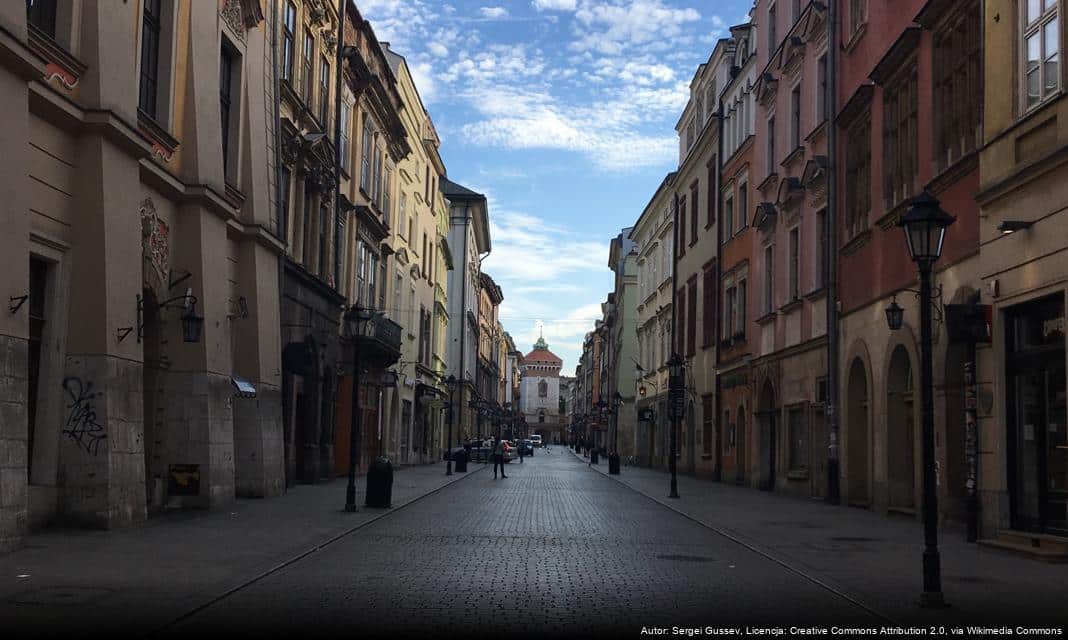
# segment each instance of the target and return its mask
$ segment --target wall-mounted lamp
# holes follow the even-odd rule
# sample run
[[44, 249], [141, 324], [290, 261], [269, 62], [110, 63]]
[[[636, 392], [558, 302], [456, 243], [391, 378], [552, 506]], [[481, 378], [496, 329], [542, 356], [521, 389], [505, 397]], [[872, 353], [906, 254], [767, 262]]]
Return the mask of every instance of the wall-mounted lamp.
[[903, 325], [903, 317], [904, 309], [897, 304], [895, 295], [891, 303], [885, 310], [886, 316], [889, 329], [893, 331], [899, 330]]
[[1020, 230], [1024, 230], [1029, 228], [1033, 225], [1033, 221], [1009, 220], [1003, 220], [997, 226], [997, 230], [1001, 232], [1004, 236]]
[[[187, 310], [181, 317], [184, 342], [191, 343], [199, 342], [204, 322], [204, 318], [196, 313], [197, 298], [189, 293], [185, 295], [175, 296], [157, 305], [157, 309], [161, 309], [176, 306], [178, 302], [185, 302]], [[136, 295], [137, 302], [137, 340], [139, 344], [143, 336], [144, 323], [143, 322], [144, 300], [140, 294]], [[117, 337], [119, 342], [123, 341], [128, 335], [134, 331], [134, 327], [123, 327], [117, 329]]]
[[10, 302], [10, 312], [13, 314], [17, 313], [18, 311], [28, 299], [30, 295], [22, 295], [24, 296], [11, 297], [9, 298]]

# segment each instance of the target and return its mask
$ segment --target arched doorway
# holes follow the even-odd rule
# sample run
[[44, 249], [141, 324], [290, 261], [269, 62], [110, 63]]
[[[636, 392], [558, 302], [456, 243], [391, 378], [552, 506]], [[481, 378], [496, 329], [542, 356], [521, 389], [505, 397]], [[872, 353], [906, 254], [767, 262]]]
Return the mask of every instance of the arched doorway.
[[145, 287], [142, 292], [140, 333], [143, 351], [142, 381], [143, 423], [143, 451], [145, 474], [146, 507], [149, 513], [159, 511], [165, 498], [165, 471], [162, 462], [163, 421], [162, 412], [164, 408], [161, 375], [162, 358], [161, 339], [162, 330], [157, 298], [152, 289]]
[[912, 367], [908, 353], [903, 345], [897, 345], [891, 356], [887, 380], [887, 413], [886, 417], [887, 439], [888, 503], [890, 508], [911, 510], [915, 508], [915, 429]]
[[870, 506], [869, 465], [869, 425], [868, 416], [869, 406], [867, 377], [865, 367], [860, 358], [855, 358], [851, 366], [847, 386], [847, 438], [846, 443], [848, 500], [850, 505], [866, 507]]
[[760, 486], [762, 490], [771, 491], [775, 489], [777, 463], [776, 449], [777, 439], [777, 428], [776, 423], [777, 413], [775, 393], [770, 380], [766, 380], [761, 392], [757, 415], [760, 423], [760, 460], [759, 464]]

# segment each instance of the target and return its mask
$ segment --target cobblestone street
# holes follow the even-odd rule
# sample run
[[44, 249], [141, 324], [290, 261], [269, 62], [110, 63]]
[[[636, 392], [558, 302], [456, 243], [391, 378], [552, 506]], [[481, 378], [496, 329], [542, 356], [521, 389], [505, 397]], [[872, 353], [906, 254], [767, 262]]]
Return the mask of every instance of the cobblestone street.
[[799, 625], [805, 622], [878, 623], [878, 618], [842, 598], [593, 471], [561, 447], [524, 462], [508, 464], [508, 478], [494, 480], [487, 470], [363, 528], [328, 548], [251, 585], [182, 622], [176, 630], [180, 636], [223, 627], [250, 633], [294, 630], [389, 629], [391, 635], [442, 632], [484, 635], [639, 635], [642, 626], [700, 626], [757, 620]]

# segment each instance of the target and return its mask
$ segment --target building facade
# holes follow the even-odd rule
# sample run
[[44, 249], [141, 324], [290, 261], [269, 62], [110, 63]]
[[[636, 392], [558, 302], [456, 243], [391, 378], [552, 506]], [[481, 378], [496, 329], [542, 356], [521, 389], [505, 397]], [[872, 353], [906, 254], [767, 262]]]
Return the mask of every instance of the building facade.
[[6, 195], [0, 248], [12, 309], [0, 319], [3, 388], [0, 446], [5, 452], [0, 479], [0, 550], [21, 545], [28, 531], [54, 523], [112, 528], [133, 524], [166, 507], [218, 507], [240, 495], [273, 496], [284, 490], [278, 338], [278, 259], [283, 247], [270, 201], [270, 149], [257, 132], [269, 128], [259, 96], [271, 95], [270, 24], [255, 2], [191, 5], [168, 2], [132, 3], [121, 6], [48, 2], [5, 4], [0, 10], [5, 52], [1, 69], [8, 169], [0, 182]]
[[386, 405], [385, 422], [387, 449], [397, 464], [423, 463], [438, 459], [443, 418], [444, 383], [436, 364], [441, 358], [436, 338], [442, 326], [436, 298], [446, 277], [441, 265], [438, 216], [443, 210], [443, 199], [438, 184], [445, 171], [438, 149], [440, 143], [430, 117], [419, 95], [406, 60], [384, 43], [383, 50], [394, 74], [403, 106], [400, 117], [411, 145], [411, 152], [394, 165], [388, 160], [384, 171], [395, 191], [391, 196], [394, 215], [390, 225], [387, 290], [388, 316], [403, 327], [401, 360], [392, 368], [397, 377], [397, 384]]
[[685, 361], [686, 406], [679, 427], [677, 446], [678, 463], [684, 471], [719, 478], [722, 470], [722, 431], [717, 428], [716, 379], [718, 299], [719, 284], [718, 269], [719, 244], [718, 239], [720, 131], [718, 95], [730, 74], [730, 40], [721, 39], [706, 62], [699, 66], [690, 84], [690, 98], [677, 124], [680, 162], [674, 183], [676, 248], [675, 252], [674, 349]]
[[718, 112], [721, 119], [722, 140], [720, 154], [719, 281], [718, 363], [718, 407], [722, 432], [720, 440], [722, 469], [721, 481], [745, 484], [751, 480], [752, 400], [750, 377], [751, 341], [753, 337], [753, 296], [749, 287], [752, 252], [751, 220], [755, 207], [754, 166], [755, 133], [754, 124], [755, 103], [754, 90], [758, 73], [755, 50], [758, 34], [752, 23], [733, 27], [726, 55], [732, 58], [731, 65], [738, 69], [720, 90]]
[[750, 277], [756, 296], [751, 344], [751, 383], [754, 387], [751, 480], [763, 488], [801, 495], [819, 495], [826, 483], [826, 433], [821, 405], [827, 369], [825, 278], [820, 256], [825, 255], [827, 190], [827, 133], [831, 115], [819, 97], [825, 94], [827, 33], [826, 4], [818, 2], [781, 2], [757, 0], [752, 17], [759, 35], [755, 48], [759, 74], [755, 87], [756, 104], [753, 175], [748, 178], [756, 183], [756, 204], [751, 221], [752, 247]]
[[676, 173], [672, 172], [666, 176], [630, 231], [629, 238], [637, 245], [638, 288], [636, 302], [637, 397], [635, 404], [636, 434], [635, 453], [639, 464], [656, 467], [667, 467], [670, 427], [667, 403], [667, 365], [671, 352], [672, 275], [674, 248], [673, 189]]
[[[1065, 95], [1063, 18], [1068, 7], [1062, 0], [1041, 4], [986, 0], [983, 16], [1000, 15], [1000, 21], [982, 20], [985, 60], [1016, 60], [1017, 64], [987, 64], [983, 69], [982, 143], [979, 153], [981, 180], [976, 198], [982, 210], [979, 219], [980, 268], [977, 286], [983, 302], [991, 305], [992, 340], [990, 346], [977, 348], [979, 450], [992, 453], [980, 457], [978, 476], [982, 536], [1034, 552], [1046, 548], [1045, 533], [1061, 543], [1068, 534], [1065, 410], [1065, 294], [1067, 267], [1063, 250], [1068, 244], [1066, 160], [1068, 147], [1068, 100]], [[956, 223], [947, 232], [947, 242], [955, 230]]]
[[475, 436], [477, 414], [470, 404], [477, 396], [476, 375], [478, 363], [480, 267], [482, 257], [491, 251], [487, 202], [484, 196], [442, 177], [439, 189], [449, 203], [449, 229], [447, 245], [452, 251], [453, 269], [447, 273], [448, 332], [446, 348], [447, 373], [456, 380], [453, 390], [449, 390], [453, 437], [457, 441]]
[[611, 398], [614, 404], [609, 450], [617, 453], [624, 459], [635, 455], [637, 416], [635, 409], [635, 401], [637, 397], [636, 342], [636, 310], [638, 294], [638, 276], [637, 272], [638, 246], [629, 236], [633, 228], [626, 228], [611, 241], [608, 263], [614, 274], [614, 301], [611, 320], [609, 327], [612, 353], [608, 378], [611, 382]]
[[540, 434], [544, 443], [556, 443], [563, 442], [565, 426], [560, 413], [560, 373], [563, 361], [551, 351], [543, 338], [539, 337], [532, 350], [524, 356], [521, 368], [520, 399], [520, 411], [529, 431], [528, 435]]

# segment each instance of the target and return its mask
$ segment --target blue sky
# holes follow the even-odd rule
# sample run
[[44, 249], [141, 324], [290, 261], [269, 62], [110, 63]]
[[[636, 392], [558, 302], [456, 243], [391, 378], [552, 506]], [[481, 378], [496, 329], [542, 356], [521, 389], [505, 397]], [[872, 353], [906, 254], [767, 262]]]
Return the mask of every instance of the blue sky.
[[745, 21], [751, 0], [356, 0], [378, 37], [406, 58], [442, 141], [442, 154], [450, 179], [488, 195], [493, 250], [482, 266], [503, 287], [502, 322], [524, 354], [531, 348], [541, 325], [552, 350], [564, 360], [564, 373], [573, 373], [585, 333], [591, 329], [613, 281], [607, 264], [609, 239], [634, 222], [666, 173], [676, 166], [677, 148], [674, 126], [687, 100], [689, 80], [730, 25]]

